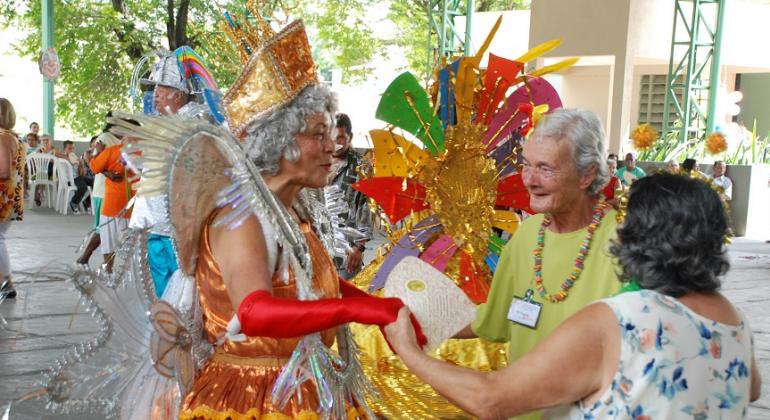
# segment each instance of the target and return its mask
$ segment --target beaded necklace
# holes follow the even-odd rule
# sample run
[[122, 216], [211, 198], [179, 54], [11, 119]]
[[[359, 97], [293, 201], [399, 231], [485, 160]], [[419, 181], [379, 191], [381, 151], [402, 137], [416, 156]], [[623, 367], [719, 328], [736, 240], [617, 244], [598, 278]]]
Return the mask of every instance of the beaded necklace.
[[535, 261], [534, 262], [535, 287], [543, 299], [552, 303], [558, 303], [566, 299], [569, 291], [580, 276], [583, 270], [585, 259], [589, 251], [594, 234], [605, 214], [607, 206], [602, 196], [593, 209], [592, 221], [587, 229], [587, 234], [580, 249], [571, 273], [560, 286], [561, 290], [558, 293], [552, 294], [547, 293], [543, 284], [542, 265], [542, 255], [545, 243], [545, 232], [547, 227], [552, 223], [552, 219], [550, 215], [546, 215], [543, 220], [539, 229], [537, 239], [537, 247], [533, 252]]

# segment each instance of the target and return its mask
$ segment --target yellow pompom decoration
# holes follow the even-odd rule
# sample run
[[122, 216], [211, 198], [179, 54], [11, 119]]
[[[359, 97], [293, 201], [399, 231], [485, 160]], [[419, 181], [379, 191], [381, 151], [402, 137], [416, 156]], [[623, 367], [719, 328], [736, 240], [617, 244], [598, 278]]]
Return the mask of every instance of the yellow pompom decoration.
[[705, 147], [708, 152], [713, 155], [719, 154], [727, 150], [727, 141], [724, 135], [718, 132], [714, 132], [707, 137]]
[[656, 130], [649, 125], [645, 123], [640, 125], [636, 128], [632, 132], [631, 136], [635, 149], [642, 151], [647, 150], [653, 147], [658, 139], [659, 136]]

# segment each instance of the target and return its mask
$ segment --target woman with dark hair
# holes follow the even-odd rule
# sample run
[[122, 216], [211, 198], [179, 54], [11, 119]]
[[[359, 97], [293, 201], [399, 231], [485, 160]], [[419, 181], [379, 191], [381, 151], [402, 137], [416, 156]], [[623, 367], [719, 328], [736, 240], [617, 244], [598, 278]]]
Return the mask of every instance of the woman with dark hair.
[[759, 398], [761, 381], [752, 347], [751, 331], [745, 318], [719, 291], [720, 277], [729, 269], [723, 242], [728, 226], [724, 209], [715, 191], [702, 181], [670, 174], [656, 174], [638, 180], [631, 186], [627, 216], [610, 251], [620, 261], [622, 280], [637, 285], [635, 289], [590, 305], [567, 320], [533, 350], [500, 371], [484, 373], [446, 364], [428, 356], [416, 345], [406, 309], [402, 309], [397, 322], [385, 328], [389, 340], [408, 367], [422, 379], [465, 410], [483, 418], [503, 418], [539, 409], [551, 408], [546, 418], [578, 418], [742, 418], [746, 416], [748, 403]]
[[709, 179], [704, 173], [700, 171], [699, 165], [696, 159], [692, 158], [686, 158], [683, 162], [681, 167], [682, 173], [686, 174], [693, 178], [704, 180]]

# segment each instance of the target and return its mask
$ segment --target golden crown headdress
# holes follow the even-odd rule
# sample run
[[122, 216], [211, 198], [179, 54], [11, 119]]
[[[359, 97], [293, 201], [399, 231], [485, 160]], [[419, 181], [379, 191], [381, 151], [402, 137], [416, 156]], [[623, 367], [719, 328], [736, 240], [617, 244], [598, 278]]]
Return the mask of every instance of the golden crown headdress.
[[[307, 35], [302, 21], [298, 20], [291, 23], [277, 33], [272, 33], [268, 25], [263, 23], [257, 26], [258, 34], [245, 31], [240, 25], [232, 25], [227, 33], [240, 45], [249, 47], [250, 56], [241, 74], [223, 98], [223, 106], [230, 129], [236, 136], [241, 134], [248, 125], [266, 114], [286, 104], [296, 97], [305, 87], [319, 83]], [[271, 35], [263, 43], [260, 36]]]

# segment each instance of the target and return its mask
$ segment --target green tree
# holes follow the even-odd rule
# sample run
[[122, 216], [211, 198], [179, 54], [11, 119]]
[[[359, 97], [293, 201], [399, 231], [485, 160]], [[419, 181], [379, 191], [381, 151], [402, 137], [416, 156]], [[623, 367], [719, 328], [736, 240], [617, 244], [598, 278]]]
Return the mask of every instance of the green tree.
[[392, 41], [401, 48], [411, 70], [422, 79], [427, 75], [426, 63], [428, 58], [429, 48], [434, 47], [428, 43], [429, 28], [428, 9], [428, 3], [436, 0], [414, 0], [412, 1], [392, 1], [390, 7], [389, 18], [399, 29], [399, 35]]
[[[108, 1], [90, 0], [76, 2], [71, 0], [54, 0], [55, 20], [55, 45], [62, 64], [62, 72], [56, 86], [57, 119], [66, 123], [76, 133], [87, 135], [97, 132], [104, 124], [104, 114], [111, 109], [129, 109], [129, 81], [134, 65], [143, 55], [162, 48], [164, 39], [172, 48], [186, 44], [196, 47], [202, 44], [214, 27], [214, 10], [203, 1], [187, 0], [112, 0]], [[41, 1], [28, 2], [16, 0], [9, 0], [0, 11], [0, 24], [5, 27], [12, 26], [27, 30], [29, 34], [14, 48], [22, 55], [36, 60], [41, 50], [40, 24], [41, 20]], [[214, 66], [213, 71], [218, 80], [233, 80], [232, 71], [224, 65]]]
[[[130, 109], [129, 87], [132, 70], [141, 57], [155, 50], [189, 45], [196, 49], [205, 59], [220, 87], [230, 86], [242, 68], [235, 48], [220, 28], [222, 11], [214, 1], [202, 0], [54, 0], [55, 18], [55, 43], [62, 65], [62, 72], [56, 86], [57, 119], [66, 123], [76, 133], [87, 135], [97, 132], [103, 125], [105, 112], [112, 109]], [[364, 77], [370, 70], [366, 66], [382, 44], [365, 23], [364, 15], [375, 0], [342, 0], [319, 3], [311, 0], [294, 0], [289, 11], [293, 18], [304, 17], [315, 49], [314, 53], [320, 66], [342, 68], [346, 79]], [[0, 6], [0, 26], [21, 28], [29, 33], [15, 48], [21, 55], [37, 61], [41, 50], [40, 26], [41, 18], [40, 1], [4, 0]], [[246, 0], [220, 1], [222, 8], [244, 15]]]
[[475, 11], [483, 12], [486, 11], [497, 11], [520, 10], [527, 10], [530, 8], [531, 0], [479, 0], [475, 2]]
[[373, 27], [367, 23], [367, 11], [378, 2], [374, 0], [342, 0], [319, 2], [312, 0], [300, 0], [293, 9], [301, 16], [310, 29], [315, 59], [320, 68], [334, 67], [343, 69], [343, 81], [360, 81], [372, 71], [370, 64], [374, 56], [383, 51], [384, 41], [376, 35]]
[[[247, 0], [219, 0], [218, 4], [209, 0], [53, 0], [55, 11], [55, 44], [62, 63], [62, 72], [56, 88], [57, 119], [66, 123], [76, 132], [83, 135], [93, 134], [102, 127], [104, 114], [110, 109], [130, 109], [129, 88], [131, 73], [137, 61], [144, 55], [165, 47], [175, 48], [186, 44], [196, 49], [205, 59], [220, 87], [230, 86], [242, 68], [235, 48], [220, 29], [222, 11], [219, 7], [244, 15]], [[439, 0], [390, 0], [387, 16], [371, 16], [371, 9], [380, 2], [373, 0], [341, 0], [318, 2], [314, 0], [272, 0], [262, 4], [288, 5], [290, 16], [304, 18], [314, 50], [314, 55], [320, 68], [339, 68], [343, 70], [343, 80], [361, 80], [369, 74], [373, 57], [383, 56], [387, 45], [399, 45], [412, 70], [425, 77], [428, 54], [432, 47], [429, 43], [428, 5]], [[40, 27], [41, 17], [40, 1], [4, 0], [0, 5], [0, 26], [24, 29], [30, 34], [14, 47], [22, 55], [37, 61], [41, 50]], [[529, 7], [529, 0], [481, 0], [475, 2], [477, 11], [500, 10]], [[391, 20], [398, 29], [397, 34], [389, 39], [378, 33], [375, 22], [384, 18]]]

